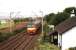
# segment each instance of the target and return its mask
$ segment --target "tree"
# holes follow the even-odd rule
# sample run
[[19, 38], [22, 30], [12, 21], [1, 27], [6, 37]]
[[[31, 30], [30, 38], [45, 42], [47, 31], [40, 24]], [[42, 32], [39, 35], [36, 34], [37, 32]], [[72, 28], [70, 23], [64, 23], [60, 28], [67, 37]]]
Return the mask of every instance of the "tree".
[[53, 13], [49, 13], [51, 14], [45, 15], [44, 20], [48, 21], [46, 22], [49, 23], [49, 21], [56, 15]]
[[65, 12], [71, 14], [73, 9], [74, 11], [75, 17], [76, 15], [76, 7], [67, 7], [69, 8], [65, 8], [63, 12]]
[[50, 24], [55, 25], [55, 26], [62, 22], [63, 21], [70, 17], [70, 14], [65, 12], [58, 12], [52, 19], [51, 21], [50, 19]]
[[66, 12], [58, 12], [57, 14], [51, 13], [45, 16], [44, 18], [47, 22], [47, 23], [51, 25], [55, 25], [55, 26], [62, 22], [63, 21], [70, 17], [70, 14]]

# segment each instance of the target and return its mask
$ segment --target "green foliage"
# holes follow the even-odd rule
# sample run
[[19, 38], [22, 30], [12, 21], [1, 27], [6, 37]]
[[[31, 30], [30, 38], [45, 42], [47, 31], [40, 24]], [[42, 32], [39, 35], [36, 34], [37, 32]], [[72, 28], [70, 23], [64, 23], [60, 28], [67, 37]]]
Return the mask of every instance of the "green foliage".
[[11, 36], [11, 33], [1, 33], [0, 31], [0, 42], [1, 42], [7, 39]]
[[52, 44], [46, 42], [42, 42], [41, 40], [39, 41], [37, 41], [36, 45], [38, 46], [35, 46], [35, 50], [60, 50], [60, 48]]
[[13, 21], [16, 23], [20, 22], [20, 20], [16, 19]]
[[70, 48], [68, 49], [70, 50], [76, 50], [76, 47], [72, 47]]
[[17, 34], [18, 33], [22, 32], [26, 32], [26, 28], [21, 28], [23, 29], [16, 30], [12, 32], [4, 33], [0, 32], [0, 42], [4, 42], [3, 41], [8, 39], [10, 37]]
[[67, 7], [69, 8], [65, 8], [63, 12], [65, 12], [71, 14], [72, 10], [74, 10], [75, 17], [76, 15], [76, 7]]
[[43, 27], [44, 32], [48, 33], [47, 32], [49, 31], [49, 28], [47, 24], [46, 23]]
[[63, 21], [70, 17], [70, 14], [65, 12], [58, 12], [58, 13], [51, 16], [47, 15], [49, 16], [46, 16], [46, 20], [48, 24], [52, 25], [56, 25], [55, 26], [62, 22]]
[[27, 18], [23, 18], [21, 19], [14, 19], [15, 24], [16, 23], [23, 22], [30, 20]]
[[47, 15], [45, 15], [44, 20], [46, 20], [48, 24], [50, 24], [51, 26], [51, 24], [56, 26], [57, 25], [63, 21], [70, 17], [70, 15], [74, 9], [74, 13], [76, 16], [76, 8], [74, 7], [69, 7], [67, 8], [66, 8], [62, 11], [64, 12], [58, 12], [57, 14], [51, 13]]
[[73, 9], [74, 11], [75, 16], [76, 14], [76, 8], [74, 7], [69, 7], [67, 8], [66, 8], [62, 11], [64, 12], [58, 12], [57, 14], [51, 13], [47, 15], [45, 15], [44, 20], [46, 20], [48, 24], [52, 25], [56, 25], [55, 26], [62, 22], [71, 16], [69, 15], [72, 14]]
[[49, 13], [51, 14], [45, 15], [44, 20], [48, 21], [47, 22], [48, 24], [51, 19], [52, 21], [52, 18], [56, 15], [54, 13]]
[[71, 16], [69, 15], [71, 14], [69, 14], [65, 12], [59, 12], [59, 13], [55, 15], [52, 19], [51, 21], [50, 19], [50, 24], [55, 25], [55, 26], [62, 22]]

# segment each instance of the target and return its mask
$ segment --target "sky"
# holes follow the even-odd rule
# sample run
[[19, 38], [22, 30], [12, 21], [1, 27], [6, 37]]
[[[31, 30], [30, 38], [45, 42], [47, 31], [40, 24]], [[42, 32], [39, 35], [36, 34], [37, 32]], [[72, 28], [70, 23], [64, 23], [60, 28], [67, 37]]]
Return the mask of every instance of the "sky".
[[[53, 12], [54, 13], [61, 12], [67, 7], [71, 7], [75, 6], [76, 8], [76, 0], [0, 0], [0, 16], [8, 16], [10, 15], [10, 12], [15, 12], [11, 14], [13, 15], [11, 16], [15, 15], [22, 16], [20, 15], [27, 17], [32, 16], [33, 17], [37, 15], [40, 16], [42, 16], [42, 13], [40, 11], [44, 12], [43, 13], [43, 15], [45, 15]], [[2, 17], [0, 17], [0, 18], [1, 18]], [[3, 17], [3, 18], [4, 18], [5, 17]]]

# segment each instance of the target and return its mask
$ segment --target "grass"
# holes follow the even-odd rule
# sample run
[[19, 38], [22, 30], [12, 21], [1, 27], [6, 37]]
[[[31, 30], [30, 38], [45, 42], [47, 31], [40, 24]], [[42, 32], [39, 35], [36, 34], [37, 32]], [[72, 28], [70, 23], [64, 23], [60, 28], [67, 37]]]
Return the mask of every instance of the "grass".
[[36, 45], [34, 49], [35, 50], [59, 50], [61, 49], [57, 46], [48, 42], [44, 42], [42, 39], [42, 36], [40, 39], [40, 36], [36, 43]]
[[[14, 23], [10, 22], [12, 23], [8, 23], [0, 24], [0, 29], [6, 28], [11, 26], [12, 28], [14, 25]], [[11, 24], [11, 25], [10, 26], [10, 24]]]
[[37, 50], [59, 50], [61, 49], [56, 46], [52, 44], [48, 43], [43, 43], [45, 44], [36, 44], [38, 45], [36, 49]]
[[10, 26], [7, 24], [1, 24], [0, 27], [0, 29], [6, 28]]

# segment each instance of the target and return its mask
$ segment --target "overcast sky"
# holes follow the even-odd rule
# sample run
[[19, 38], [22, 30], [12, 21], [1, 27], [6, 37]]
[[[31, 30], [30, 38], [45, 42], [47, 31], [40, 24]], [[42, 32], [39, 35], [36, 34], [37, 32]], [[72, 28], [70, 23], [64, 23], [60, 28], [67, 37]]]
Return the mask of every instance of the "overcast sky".
[[[41, 15], [39, 11], [41, 11], [39, 10], [43, 11], [43, 15], [54, 12], [54, 13], [61, 12], [64, 8], [74, 6], [76, 6], [76, 0], [0, 0], [0, 16], [6, 16], [9, 15], [10, 12], [16, 12], [14, 13], [20, 12], [22, 12], [18, 14], [25, 16], [34, 16], [35, 14], [40, 15]], [[0, 18], [1, 18], [2, 17], [0, 17]]]

